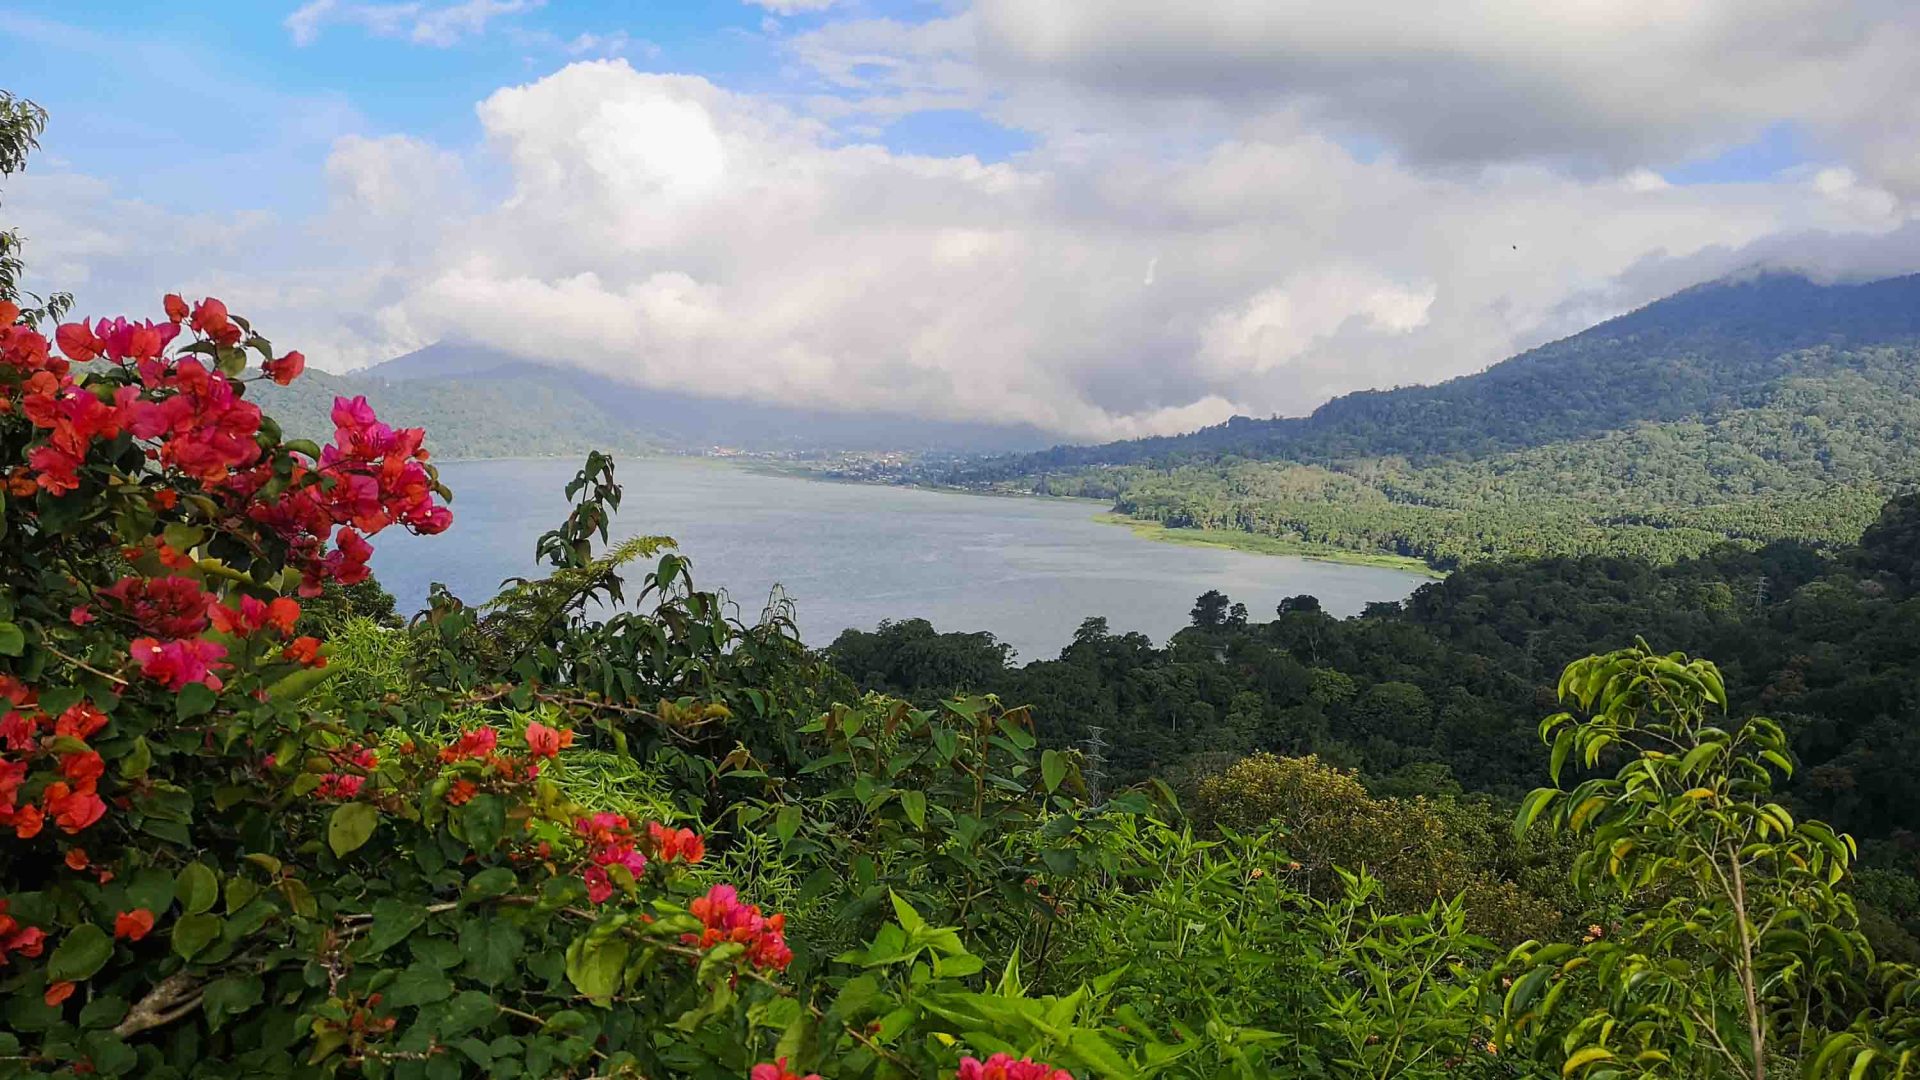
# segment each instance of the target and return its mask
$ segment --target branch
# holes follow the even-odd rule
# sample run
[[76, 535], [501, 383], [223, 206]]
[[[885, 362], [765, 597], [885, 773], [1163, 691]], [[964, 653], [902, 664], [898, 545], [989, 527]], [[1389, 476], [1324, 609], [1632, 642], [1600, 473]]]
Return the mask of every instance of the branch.
[[184, 971], [169, 976], [153, 986], [129, 1011], [125, 1018], [112, 1030], [118, 1038], [126, 1039], [142, 1032], [178, 1021], [200, 1006], [202, 998], [202, 990]]

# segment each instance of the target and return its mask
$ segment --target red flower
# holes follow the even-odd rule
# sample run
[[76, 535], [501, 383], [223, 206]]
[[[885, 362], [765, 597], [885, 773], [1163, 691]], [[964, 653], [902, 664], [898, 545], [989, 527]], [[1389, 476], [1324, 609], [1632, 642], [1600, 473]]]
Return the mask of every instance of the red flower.
[[83, 847], [72, 847], [66, 853], [64, 861], [69, 868], [78, 871], [86, 870], [90, 863], [90, 857]]
[[115, 920], [114, 935], [117, 939], [123, 938], [131, 942], [138, 942], [150, 932], [155, 922], [155, 917], [152, 911], [146, 908], [139, 908], [131, 911], [118, 913]]
[[108, 716], [87, 702], [79, 702], [62, 712], [54, 726], [54, 735], [62, 737], [69, 737], [86, 740], [107, 725]]
[[12, 825], [18, 839], [30, 839], [38, 835], [43, 828], [44, 818], [43, 812], [37, 807], [30, 805], [0, 814], [0, 825]]
[[803, 1077], [788, 1070], [787, 1065], [788, 1058], [783, 1057], [770, 1064], [764, 1063], [753, 1066], [750, 1072], [750, 1080], [821, 1080], [817, 1074], [809, 1074]]
[[238, 325], [233, 323], [223, 302], [214, 298], [208, 298], [194, 306], [188, 326], [196, 332], [202, 333], [220, 345], [234, 346], [241, 340], [242, 331]]
[[222, 688], [223, 682], [212, 670], [226, 655], [225, 646], [201, 639], [161, 642], [149, 637], [136, 638], [131, 644], [130, 655], [144, 676], [166, 685], [169, 689], [177, 692], [188, 684], [197, 682], [217, 691]]
[[319, 797], [341, 801], [350, 800], [357, 797], [365, 782], [365, 777], [352, 774], [329, 773], [324, 775], [316, 793]]
[[784, 915], [763, 916], [758, 905], [747, 905], [740, 902], [736, 891], [731, 885], [715, 885], [706, 895], [693, 900], [688, 910], [707, 927], [701, 935], [683, 934], [683, 943], [705, 948], [724, 942], [734, 942], [746, 945], [746, 959], [757, 968], [784, 970], [794, 955], [784, 939]]
[[957, 1080], [1074, 1080], [1070, 1073], [1029, 1059], [1013, 1059], [1005, 1053], [996, 1053], [984, 1063], [970, 1056], [962, 1058], [957, 1074]]
[[76, 786], [85, 787], [95, 784], [104, 773], [104, 762], [99, 754], [91, 750], [64, 753], [60, 760], [60, 772], [65, 779]]
[[534, 757], [555, 758], [560, 750], [571, 746], [574, 738], [574, 733], [568, 729], [553, 729], [537, 722], [531, 722], [526, 729], [526, 739], [529, 753]]
[[[31, 716], [15, 709], [0, 717], [0, 744], [16, 752], [25, 752], [34, 748], [38, 729], [37, 714]], [[21, 769], [26, 768], [22, 762]]]
[[305, 368], [305, 358], [300, 351], [292, 351], [276, 360], [265, 361], [262, 366], [264, 374], [278, 385], [284, 386], [288, 385], [302, 374]]
[[[8, 953], [17, 953], [28, 958], [36, 958], [44, 952], [45, 931], [36, 927], [24, 927], [0, 936], [0, 964], [4, 964]], [[0, 926], [11, 924], [12, 920], [0, 915]]]
[[56, 782], [49, 785], [42, 794], [42, 804], [45, 813], [53, 818], [60, 829], [71, 835], [79, 832], [96, 822], [105, 814], [106, 805], [89, 784], [77, 789], [64, 782]]
[[455, 781], [451, 786], [446, 796], [446, 801], [451, 805], [460, 806], [470, 801], [477, 791], [477, 785], [470, 780], [462, 778]]
[[99, 598], [111, 602], [112, 607], [133, 621], [143, 630], [158, 637], [175, 638], [193, 637], [207, 628], [213, 598], [191, 579], [183, 577], [149, 578], [127, 575], [110, 587], [99, 591]]
[[647, 828], [657, 856], [665, 862], [671, 862], [678, 859], [687, 863], [700, 862], [704, 857], [704, 840], [689, 829], [673, 829], [651, 821]]
[[78, 627], [83, 627], [92, 622], [95, 618], [87, 605], [83, 604], [72, 608], [69, 614], [69, 620], [72, 625]]
[[583, 879], [587, 887], [590, 901], [596, 904], [602, 903], [611, 897], [614, 891], [608, 873], [602, 866], [588, 866], [583, 872]]
[[69, 979], [53, 983], [46, 988], [43, 998], [45, 1004], [51, 1007], [58, 1006], [67, 1000], [74, 993], [77, 984]]
[[498, 733], [494, 728], [482, 726], [462, 733], [457, 741], [451, 746], [443, 748], [440, 752], [441, 761], [451, 762], [463, 759], [480, 759], [491, 755], [497, 745]]
[[282, 650], [283, 658], [313, 668], [324, 668], [329, 661], [319, 653], [321, 643], [317, 638], [310, 636], [301, 636], [287, 643]]
[[183, 322], [188, 318], [189, 308], [179, 294], [165, 294], [163, 301], [163, 307], [170, 321], [176, 324]]
[[289, 597], [277, 597], [268, 606], [267, 623], [284, 635], [291, 634], [301, 614], [301, 607], [297, 601]]

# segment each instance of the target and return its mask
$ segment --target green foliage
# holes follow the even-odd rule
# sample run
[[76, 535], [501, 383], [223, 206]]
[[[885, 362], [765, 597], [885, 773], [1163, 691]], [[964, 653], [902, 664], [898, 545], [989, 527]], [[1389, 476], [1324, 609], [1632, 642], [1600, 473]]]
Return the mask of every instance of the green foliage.
[[[1540, 734], [1551, 741], [1550, 770], [1556, 786], [1537, 790], [1520, 805], [1516, 830], [1542, 820], [1590, 839], [1575, 865], [1575, 881], [1631, 904], [1616, 926], [1592, 926], [1580, 946], [1521, 947], [1514, 958], [1524, 968], [1506, 1001], [1505, 1020], [1512, 1032], [1565, 1059], [1563, 1073], [1586, 1076], [1763, 1077], [1780, 1062], [1813, 1058], [1824, 1034], [1871, 1010], [1865, 984], [1874, 964], [1850, 898], [1838, 889], [1856, 852], [1852, 840], [1817, 821], [1799, 820], [1772, 799], [1773, 774], [1791, 772], [1786, 736], [1777, 723], [1757, 716], [1731, 728], [1722, 726], [1727, 697], [1724, 680], [1711, 662], [1652, 653], [1643, 645], [1571, 664], [1560, 681], [1560, 695], [1586, 715], [1556, 714], [1543, 721]], [[1606, 761], [1621, 761], [1613, 775], [1594, 775], [1567, 792], [1557, 785], [1570, 769], [1596, 770]]]

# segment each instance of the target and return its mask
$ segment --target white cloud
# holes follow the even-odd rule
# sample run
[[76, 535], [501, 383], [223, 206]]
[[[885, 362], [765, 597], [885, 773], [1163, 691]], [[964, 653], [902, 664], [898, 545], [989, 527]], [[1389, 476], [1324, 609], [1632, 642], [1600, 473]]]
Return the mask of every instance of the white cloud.
[[[1175, 25], [1143, 0], [1110, 0], [1123, 18], [1097, 22], [1081, 0], [1019, 5], [985, 1], [925, 23], [845, 20], [787, 40], [812, 82], [767, 93], [732, 92], [699, 77], [643, 73], [622, 60], [583, 61], [480, 102], [481, 145], [450, 151], [402, 134], [337, 139], [324, 166], [328, 209], [304, 222], [144, 217], [139, 237], [118, 235], [134, 212], [102, 186], [37, 174], [7, 195], [33, 242], [29, 260], [84, 280], [82, 303], [127, 294], [149, 309], [160, 271], [199, 275], [166, 288], [225, 289], [234, 306], [325, 367], [355, 367], [448, 336], [465, 336], [646, 385], [818, 407], [1027, 422], [1089, 439], [1173, 432], [1243, 413], [1304, 412], [1337, 392], [1458, 376], [1706, 278], [1760, 264], [1836, 275], [1920, 270], [1920, 161], [1901, 140], [1920, 128], [1899, 89], [1920, 67], [1906, 6], [1849, 0], [1823, 21], [1799, 0], [1749, 2], [1743, 22], [1718, 1], [1527, 6], [1495, 0], [1454, 11], [1462, 26], [1435, 26], [1423, 10], [1358, 0], [1342, 26], [1309, 0], [1187, 5], [1191, 25]], [[972, 107], [1029, 133], [1033, 146], [1001, 162], [902, 153], [859, 141], [907, 112]], [[1778, 175], [1738, 183], [1670, 184], [1661, 170], [1784, 119], [1805, 127], [1818, 157]], [[410, 11], [367, 30], [410, 38], [424, 5], [355, 6]], [[345, 5], [312, 14], [310, 33], [347, 17]], [[185, 257], [127, 259], [127, 250], [185, 252]], [[1815, 90], [1838, 70], [1855, 82]]]
[[757, 6], [779, 15], [788, 16], [802, 14], [823, 12], [839, 4], [843, 0], [743, 0], [743, 2]]
[[[1898, 223], [1869, 185], [1814, 177], [1757, 184], [1670, 187], [1636, 176], [1578, 179], [1538, 165], [1431, 174], [1385, 158], [1367, 161], [1302, 125], [1274, 125], [1186, 157], [1145, 154], [1124, 134], [1044, 143], [1012, 164], [916, 156], [840, 142], [833, 129], [755, 96], [727, 92], [699, 78], [645, 74], [616, 61], [575, 64], [543, 80], [497, 92], [478, 108], [489, 145], [511, 168], [511, 190], [444, 231], [438, 247], [417, 258], [380, 260], [399, 269], [381, 316], [409, 342], [462, 333], [650, 385], [814, 406], [1028, 421], [1090, 438], [1173, 430], [1240, 411], [1299, 412], [1345, 389], [1451, 377], [1658, 295], [1608, 283], [1647, 262], [1738, 248], [1784, 230], [1885, 231]], [[343, 143], [334, 156], [345, 190], [377, 204], [416, 146]]]
[[546, 0], [460, 0], [454, 3], [433, 4], [421, 2], [357, 3], [334, 0], [309, 0], [283, 21], [297, 46], [314, 43], [329, 24], [352, 24], [377, 37], [403, 38], [414, 43], [444, 47], [457, 43], [462, 38], [481, 34], [494, 18], [524, 13], [544, 6]]

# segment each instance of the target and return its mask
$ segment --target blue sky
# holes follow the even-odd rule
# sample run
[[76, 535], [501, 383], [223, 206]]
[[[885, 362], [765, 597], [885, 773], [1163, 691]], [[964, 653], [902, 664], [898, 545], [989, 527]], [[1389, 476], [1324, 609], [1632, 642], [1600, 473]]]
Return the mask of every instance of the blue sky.
[[44, 154], [0, 193], [0, 219], [30, 236], [29, 267], [97, 310], [136, 310], [161, 290], [217, 290], [335, 371], [358, 367], [448, 336], [474, 336], [646, 385], [840, 408], [1014, 419], [1089, 438], [1178, 430], [1241, 413], [1299, 412], [1348, 389], [1446, 379], [1718, 273], [1766, 263], [1838, 275], [1920, 268], [1920, 9], [1870, 0], [1675, 0], [1667, 6], [1542, 7], [1532, 0], [1489, 0], [1464, 13], [1388, 0], [1045, 0], [320, 0], [151, 3], [0, 0], [0, 84], [51, 109]]
[[[303, 5], [249, 1], [187, 5], [199, 13], [183, 20], [172, 5], [116, 0], [83, 3], [11, 0], [0, 5], [9, 33], [0, 39], [0, 63], [10, 89], [46, 105], [56, 119], [43, 145], [62, 166], [137, 187], [143, 196], [182, 206], [216, 192], [231, 205], [309, 209], [320, 194], [315, 172], [275, 166], [312, 164], [341, 134], [401, 131], [453, 147], [473, 143], [482, 135], [472, 106], [495, 89], [539, 77], [576, 59], [619, 55], [644, 68], [701, 75], [729, 89], [784, 98], [834, 91], [831, 86], [793, 65], [785, 54], [786, 40], [845, 14], [805, 11], [783, 16], [753, 3], [656, 0], [557, 0], [488, 19], [482, 30], [442, 43], [419, 43], [403, 33], [377, 33], [346, 18], [323, 24], [311, 42], [297, 43], [287, 19]], [[1029, 139], [974, 112], [942, 110], [904, 116], [881, 130], [848, 135], [910, 153], [972, 154], [996, 161], [1030, 144]], [[902, 2], [860, 4], [860, 16], [910, 21], [940, 12], [939, 4]]]

